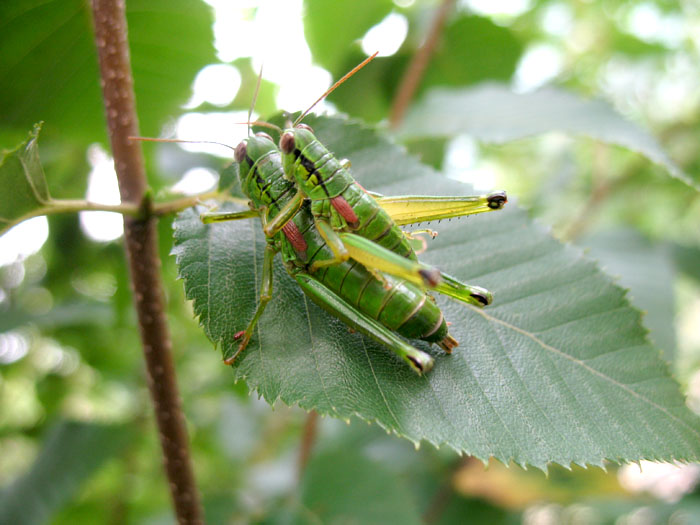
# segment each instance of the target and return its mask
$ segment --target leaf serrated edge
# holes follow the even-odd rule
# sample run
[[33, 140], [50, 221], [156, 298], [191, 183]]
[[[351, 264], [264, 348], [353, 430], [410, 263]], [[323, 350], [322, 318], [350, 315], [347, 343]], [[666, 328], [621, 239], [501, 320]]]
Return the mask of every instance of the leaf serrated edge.
[[[329, 403], [330, 409], [321, 409], [311, 404], [305, 396], [293, 401], [280, 392], [273, 398], [266, 393], [259, 381], [251, 381], [249, 374], [239, 372], [239, 368], [233, 365], [234, 383], [243, 380], [252, 395], [253, 390], [271, 406], [280, 401], [289, 407], [297, 406], [308, 412], [313, 410], [324, 416], [330, 416], [348, 421], [353, 417], [370, 424], [376, 424], [388, 433], [407, 440], [418, 449], [424, 441], [437, 449], [444, 445], [453, 450], [459, 455], [467, 455], [478, 458], [486, 467], [492, 457], [507, 467], [512, 463], [526, 470], [528, 466], [533, 466], [548, 475], [550, 465], [559, 465], [571, 471], [573, 464], [583, 468], [596, 467], [607, 472], [606, 463], [624, 464], [638, 462], [642, 460], [688, 463], [697, 461], [698, 458], [678, 458], [668, 459], [657, 456], [634, 459], [601, 457], [597, 462], [573, 459], [568, 462], [552, 461], [540, 463], [516, 461], [514, 456], [482, 456], [459, 447], [448, 441], [438, 441], [427, 438], [416, 439], [387, 425], [375, 417], [367, 417], [354, 410], [346, 417], [334, 412], [335, 408]], [[555, 240], [561, 249], [569, 251], [574, 259], [588, 261], [608, 284], [622, 291], [622, 299], [627, 307], [635, 314], [636, 324], [642, 328], [642, 339], [650, 349], [656, 349], [658, 361], [662, 362], [660, 378], [670, 379], [678, 388], [678, 394], [682, 398], [680, 387], [671, 370], [669, 363], [662, 358], [662, 352], [649, 340], [649, 330], [642, 322], [644, 313], [630, 302], [628, 297], [629, 289], [618, 284], [616, 279], [602, 270], [599, 260], [586, 256], [582, 248], [566, 241], [561, 241], [552, 235], [551, 228], [541, 223], [536, 219], [529, 219], [532, 226], [541, 234]], [[316, 117], [341, 122], [345, 125], [366, 132], [376, 133], [376, 129], [358, 120], [341, 115], [330, 117]], [[378, 134], [377, 138], [419, 164], [418, 157], [407, 152], [405, 146], [397, 143], [390, 137]], [[177, 242], [176, 235], [176, 244], [171, 251], [171, 255], [175, 255], [178, 268], [178, 278], [187, 281], [180, 271], [181, 250], [184, 245]], [[699, 431], [665, 410], [661, 410], [695, 432]], [[223, 343], [220, 338], [215, 340], [207, 334], [210, 340], [216, 345]], [[625, 389], [639, 399], [647, 399], [629, 389]], [[510, 324], [489, 316], [487, 320], [501, 323]], [[201, 315], [195, 314], [199, 319], [199, 324], [208, 332], [202, 323]], [[176, 231], [175, 224], [183, 214], [179, 214], [173, 226]], [[530, 337], [529, 332], [523, 330], [523, 335]], [[187, 299], [194, 299], [186, 292]], [[428, 167], [424, 166], [427, 170], [434, 171]], [[540, 340], [539, 345], [546, 344]]]

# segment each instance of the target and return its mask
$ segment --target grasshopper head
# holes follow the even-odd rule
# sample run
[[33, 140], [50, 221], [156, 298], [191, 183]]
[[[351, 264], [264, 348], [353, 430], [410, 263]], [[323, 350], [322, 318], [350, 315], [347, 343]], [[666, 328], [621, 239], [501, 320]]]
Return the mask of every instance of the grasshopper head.
[[280, 149], [284, 155], [291, 155], [295, 150], [301, 151], [309, 144], [316, 140], [311, 127], [305, 124], [299, 124], [294, 128], [285, 130], [280, 139]]
[[235, 149], [234, 157], [239, 166], [239, 176], [242, 187], [245, 191], [247, 179], [252, 170], [261, 159], [278, 151], [272, 139], [267, 133], [260, 132], [241, 141]]
[[260, 132], [255, 135], [241, 141], [235, 149], [234, 159], [240, 166], [240, 172], [243, 177], [255, 164], [258, 161], [265, 156], [270, 154], [276, 152], [276, 147], [272, 139], [267, 133]]
[[[292, 175], [300, 187], [311, 200], [322, 197], [315, 191], [323, 186], [324, 178], [328, 176], [319, 171], [315, 162], [319, 159], [324, 157], [325, 147], [316, 139], [311, 128], [304, 124], [299, 124], [295, 127], [287, 129], [282, 133], [279, 144], [285, 173]], [[327, 173], [333, 173], [333, 169]]]

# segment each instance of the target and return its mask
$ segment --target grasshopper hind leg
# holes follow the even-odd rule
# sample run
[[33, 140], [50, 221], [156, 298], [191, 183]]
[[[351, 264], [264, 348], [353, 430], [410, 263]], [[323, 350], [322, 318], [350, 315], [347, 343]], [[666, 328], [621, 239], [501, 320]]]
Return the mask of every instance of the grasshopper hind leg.
[[294, 276], [305, 294], [311, 298], [316, 304], [336, 317], [352, 328], [360, 332], [388, 348], [408, 364], [417, 374], [424, 374], [432, 369], [434, 362], [430, 355], [416, 348], [404, 341], [393, 332], [374, 319], [364, 314], [348, 303], [319, 281], [312, 276], [304, 273], [300, 273]]

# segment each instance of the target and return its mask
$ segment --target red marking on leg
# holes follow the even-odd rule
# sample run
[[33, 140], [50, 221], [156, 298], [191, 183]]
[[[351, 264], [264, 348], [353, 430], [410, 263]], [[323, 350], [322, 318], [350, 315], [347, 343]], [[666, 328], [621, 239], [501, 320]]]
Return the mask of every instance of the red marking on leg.
[[308, 246], [304, 238], [299, 229], [295, 223], [290, 221], [283, 226], [282, 231], [292, 245], [292, 246], [297, 253], [302, 254], [306, 252]]
[[357, 227], [359, 223], [359, 219], [352, 208], [347, 201], [343, 196], [337, 196], [331, 199], [330, 198], [331, 203], [336, 210], [347, 223], [351, 227]]

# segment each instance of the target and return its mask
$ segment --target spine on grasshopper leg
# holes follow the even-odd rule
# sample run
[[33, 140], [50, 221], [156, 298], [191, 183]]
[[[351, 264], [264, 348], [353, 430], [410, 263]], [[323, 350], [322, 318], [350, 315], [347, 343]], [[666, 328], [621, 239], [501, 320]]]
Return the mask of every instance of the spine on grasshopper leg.
[[312, 202], [311, 209], [314, 216], [328, 219], [334, 228], [340, 230], [349, 230], [398, 254], [413, 260], [417, 259], [410, 242], [388, 214], [354, 179], [349, 171], [316, 138], [308, 126], [300, 124], [296, 128], [283, 132], [280, 141], [284, 171], [288, 174], [292, 174], [298, 185]]

